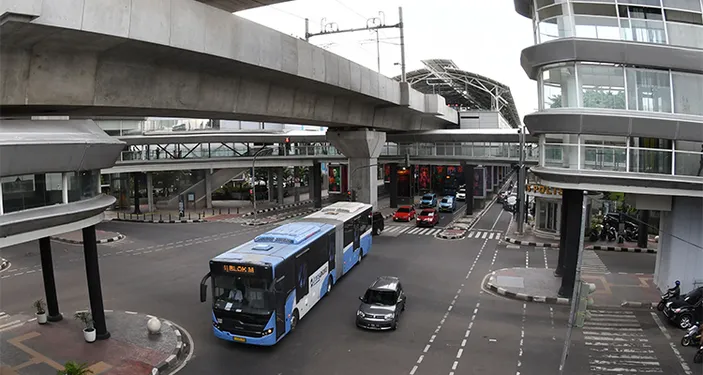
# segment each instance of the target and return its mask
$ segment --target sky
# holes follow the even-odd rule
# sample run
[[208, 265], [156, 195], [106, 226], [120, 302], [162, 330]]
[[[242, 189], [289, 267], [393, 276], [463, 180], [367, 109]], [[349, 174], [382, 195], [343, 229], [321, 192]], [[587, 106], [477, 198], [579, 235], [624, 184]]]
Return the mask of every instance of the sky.
[[[310, 19], [310, 33], [320, 32], [323, 22], [339, 29], [366, 27], [367, 19], [374, 17], [382, 18], [381, 11], [385, 16], [385, 24], [390, 25], [398, 23], [398, 7], [402, 5], [405, 30], [406, 70], [409, 72], [423, 67], [421, 59], [451, 59], [463, 70], [483, 75], [509, 86], [521, 119], [527, 114], [535, 111], [537, 107], [537, 85], [527, 77], [520, 65], [520, 54], [523, 49], [534, 44], [531, 20], [516, 14], [512, 0], [372, 0], [297, 0], [289, 2], [240, 12], [235, 14], [287, 34], [303, 38], [305, 31], [305, 17]], [[367, 30], [354, 33], [318, 36], [310, 39], [311, 43], [372, 69], [377, 70], [376, 34]], [[400, 67], [394, 64], [400, 62], [399, 29], [386, 29], [380, 32], [381, 73], [390, 77], [400, 75]]]

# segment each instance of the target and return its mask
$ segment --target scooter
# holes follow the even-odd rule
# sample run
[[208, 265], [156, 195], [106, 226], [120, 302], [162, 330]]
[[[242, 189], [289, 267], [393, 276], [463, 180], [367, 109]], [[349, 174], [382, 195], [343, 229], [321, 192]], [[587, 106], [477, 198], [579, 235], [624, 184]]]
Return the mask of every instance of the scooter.
[[667, 292], [662, 296], [660, 301], [657, 306], [658, 311], [663, 311], [668, 301], [679, 298], [680, 294], [680, 280], [675, 280], [675, 286], [667, 290]]
[[700, 322], [690, 327], [686, 335], [683, 336], [681, 340], [681, 346], [699, 346], [701, 343], [701, 333], [700, 329], [701, 327]]

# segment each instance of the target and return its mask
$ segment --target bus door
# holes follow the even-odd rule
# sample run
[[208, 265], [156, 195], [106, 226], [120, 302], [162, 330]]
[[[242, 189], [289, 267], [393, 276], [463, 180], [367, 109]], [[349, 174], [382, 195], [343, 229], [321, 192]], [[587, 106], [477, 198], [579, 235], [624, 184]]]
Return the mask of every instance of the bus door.
[[287, 259], [277, 266], [275, 270], [275, 274], [276, 276], [274, 289], [275, 295], [276, 333], [276, 338], [279, 338], [286, 333], [286, 303], [289, 295], [294, 288], [294, 278], [293, 259]]
[[353, 229], [354, 227], [354, 232], [353, 249], [355, 250], [360, 248], [360, 238], [361, 232], [360, 234], [361, 229], [360, 224], [360, 218], [358, 217], [354, 219], [354, 223]]

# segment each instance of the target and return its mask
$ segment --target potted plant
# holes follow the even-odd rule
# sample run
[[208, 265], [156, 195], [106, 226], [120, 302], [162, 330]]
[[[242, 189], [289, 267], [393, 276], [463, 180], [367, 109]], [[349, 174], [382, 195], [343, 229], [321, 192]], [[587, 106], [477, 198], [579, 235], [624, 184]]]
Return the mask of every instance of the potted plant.
[[57, 375], [86, 375], [94, 373], [90, 369], [89, 371], [87, 364], [77, 363], [73, 361], [68, 361], [64, 366], [64, 370], [57, 371]]
[[83, 312], [78, 312], [74, 314], [75, 319], [80, 320], [84, 324], [85, 328], [83, 329], [85, 341], [91, 343], [96, 340], [96, 332], [93, 326], [93, 321], [91, 313], [86, 311], [81, 311]]
[[40, 298], [33, 303], [33, 305], [36, 309], [36, 313], [35, 313], [37, 320], [38, 324], [46, 324], [47, 322], [47, 315], [45, 309], [45, 305], [44, 300]]

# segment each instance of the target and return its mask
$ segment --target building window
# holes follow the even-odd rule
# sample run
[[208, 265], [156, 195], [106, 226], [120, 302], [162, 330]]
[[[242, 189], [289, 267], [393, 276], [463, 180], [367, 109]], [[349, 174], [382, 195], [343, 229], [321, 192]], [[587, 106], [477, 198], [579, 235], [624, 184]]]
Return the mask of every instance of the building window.
[[676, 113], [696, 115], [703, 115], [703, 91], [703, 76], [694, 74], [678, 73], [673, 73], [672, 75], [674, 98], [674, 112]]
[[622, 67], [618, 67], [610, 65], [590, 64], [578, 64], [578, 77], [580, 89], [580, 106], [590, 108], [626, 109], [625, 96], [625, 81]]
[[565, 65], [545, 69], [542, 73], [543, 97], [543, 109], [570, 107], [578, 107], [575, 69], [573, 65], [569, 66]]
[[628, 109], [633, 110], [656, 112], [665, 112], [669, 113], [672, 112], [670, 79], [668, 72], [634, 69], [627, 69], [626, 73], [628, 90]]
[[15, 176], [1, 178], [2, 188], [3, 212], [8, 213], [29, 209], [53, 205], [62, 203], [62, 181], [60, 172], [43, 174]]
[[100, 176], [98, 171], [82, 171], [80, 172], [76, 172], [69, 174], [69, 187], [68, 192], [69, 198], [69, 202], [74, 202], [95, 197], [98, 193], [100, 184]]
[[662, 3], [665, 8], [679, 9], [684, 10], [689, 10], [699, 12], [701, 11], [701, 2], [698, 0], [662, 0]]

